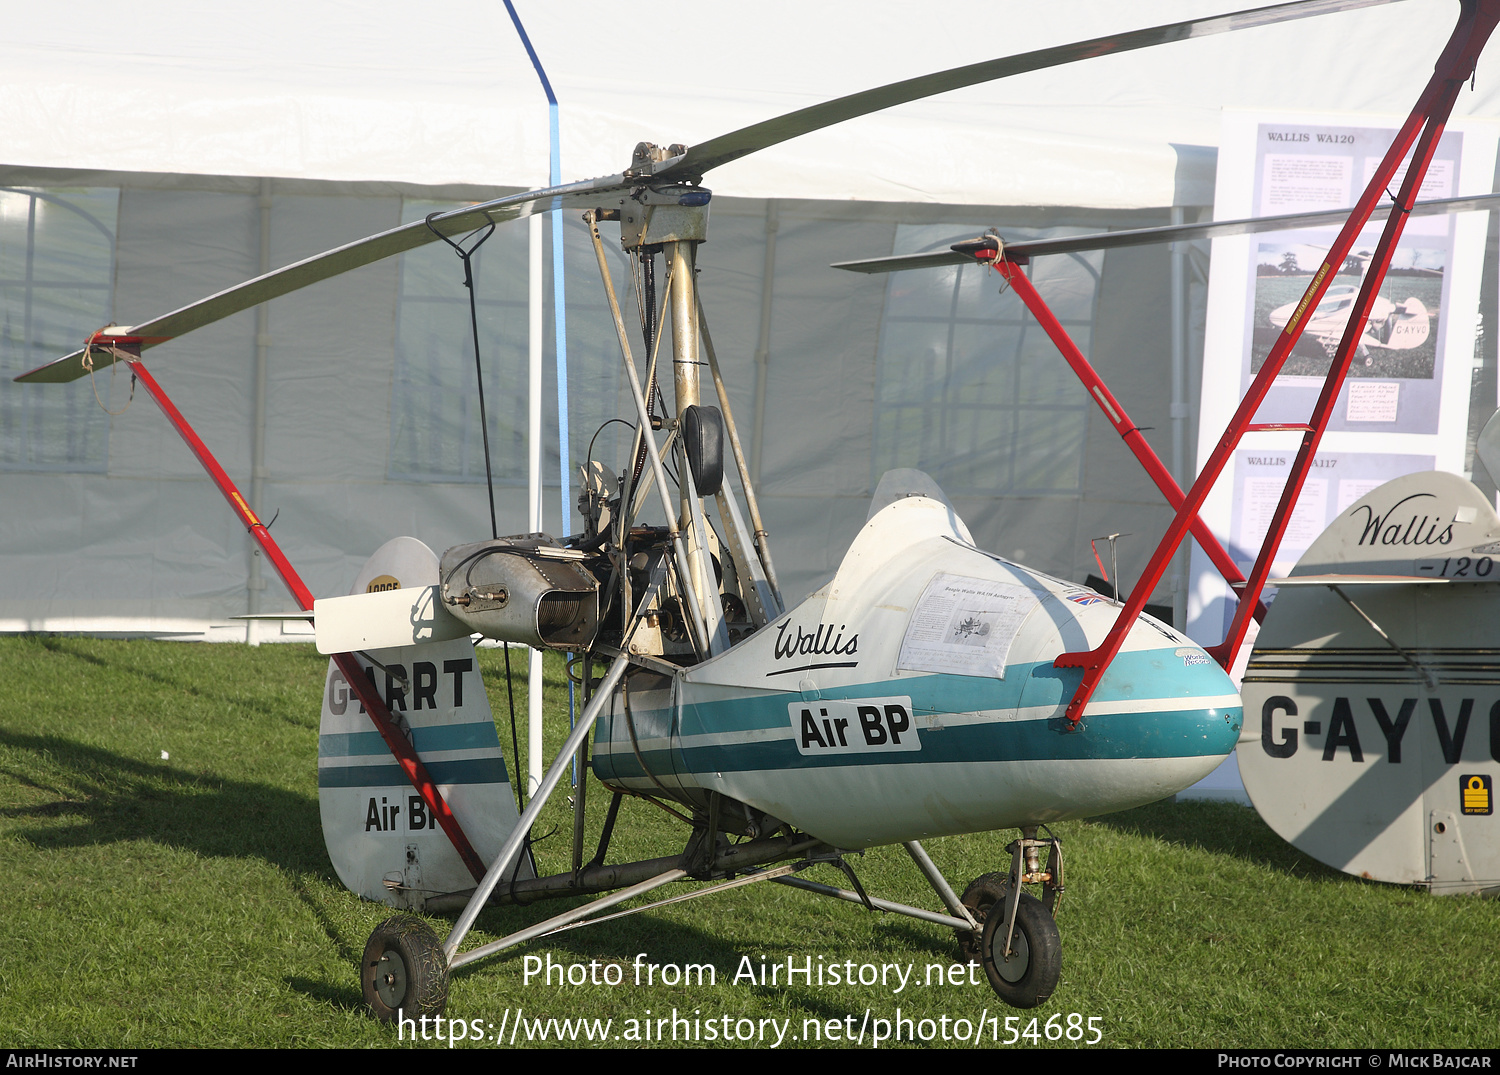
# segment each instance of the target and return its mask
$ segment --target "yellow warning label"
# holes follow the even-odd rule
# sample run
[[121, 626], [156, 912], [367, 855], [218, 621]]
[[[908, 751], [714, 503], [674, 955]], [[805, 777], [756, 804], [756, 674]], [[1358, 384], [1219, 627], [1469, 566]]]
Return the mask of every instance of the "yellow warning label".
[[1492, 804], [1490, 778], [1486, 775], [1478, 774], [1460, 776], [1462, 807], [1462, 814], [1467, 815], [1492, 815]]
[[231, 495], [233, 499], [248, 519], [252, 527], [260, 525], [260, 521], [255, 514], [237, 491], [231, 491]]
[[1295, 334], [1302, 317], [1313, 297], [1317, 292], [1323, 279], [1329, 271], [1329, 265], [1325, 262], [1319, 269], [1290, 319], [1284, 331], [1289, 336]]

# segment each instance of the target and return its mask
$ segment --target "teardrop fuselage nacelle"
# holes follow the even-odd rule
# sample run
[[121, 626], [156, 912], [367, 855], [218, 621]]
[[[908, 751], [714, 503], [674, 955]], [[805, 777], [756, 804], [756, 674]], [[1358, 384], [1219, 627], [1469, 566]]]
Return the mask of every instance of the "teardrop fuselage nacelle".
[[1047, 577], [976, 549], [949, 507], [917, 496], [898, 501], [875, 516], [852, 546], [835, 578], [806, 601], [729, 651], [673, 681], [643, 672], [631, 677], [596, 735], [595, 768], [605, 780], [702, 806], [713, 790], [840, 846], [853, 847], [1101, 814], [1164, 798], [1202, 779], [1234, 747], [1241, 723], [1240, 702], [1231, 681], [1197, 645], [1147, 616], [1134, 627], [1077, 727], [1063, 716], [1080, 672], [1052, 667], [1057, 655], [1099, 644], [1120, 607], [1090, 590]]

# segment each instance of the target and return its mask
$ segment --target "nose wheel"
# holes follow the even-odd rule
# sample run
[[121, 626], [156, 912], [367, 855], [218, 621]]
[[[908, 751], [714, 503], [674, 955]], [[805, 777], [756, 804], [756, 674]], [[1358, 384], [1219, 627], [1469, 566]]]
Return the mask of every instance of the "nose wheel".
[[[960, 900], [982, 929], [957, 934], [963, 959], [981, 964], [995, 993], [1010, 1006], [1029, 1010], [1049, 1000], [1061, 977], [1061, 943], [1053, 912], [1062, 889], [1061, 847], [1056, 839], [1038, 840], [1032, 828], [1008, 847], [1012, 854], [1012, 872], [984, 874], [968, 886]], [[1026, 883], [1042, 883], [1045, 899], [1039, 899], [1019, 888]], [[1050, 848], [1045, 870], [1041, 865], [1041, 848]]]
[[1060, 980], [1061, 948], [1060, 936], [1055, 921], [1039, 900], [1027, 893], [1021, 893], [1009, 948], [1005, 949], [1007, 915], [994, 912], [987, 917], [981, 940], [981, 961], [990, 984], [999, 997], [1013, 1007], [1025, 1009], [1034, 1008], [1049, 999]]
[[446, 1004], [449, 973], [441, 942], [436, 933], [422, 920], [411, 916], [395, 916], [381, 923], [368, 940], [361, 962], [361, 980], [363, 996], [375, 1016], [385, 1022], [442, 1014]]

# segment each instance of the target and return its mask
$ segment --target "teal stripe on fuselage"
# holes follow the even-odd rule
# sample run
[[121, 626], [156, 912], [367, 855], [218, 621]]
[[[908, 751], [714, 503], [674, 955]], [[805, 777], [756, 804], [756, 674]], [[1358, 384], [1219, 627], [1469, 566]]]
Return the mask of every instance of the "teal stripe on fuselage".
[[[1090, 715], [1080, 730], [1069, 730], [1063, 717], [1041, 720], [1001, 721], [940, 729], [919, 728], [922, 750], [914, 751], [803, 755], [790, 737], [781, 740], [667, 748], [641, 749], [647, 763], [657, 775], [692, 772], [714, 772], [953, 762], [1000, 762], [1056, 760], [1110, 760], [1220, 756], [1233, 749], [1242, 720], [1239, 706], [1220, 710]], [[625, 778], [645, 775], [629, 747], [606, 754], [598, 752], [594, 759], [602, 777]], [[783, 725], [791, 732], [790, 719], [782, 702]]]
[[[918, 713], [962, 713], [1018, 710], [1022, 707], [1055, 707], [1067, 704], [1082, 677], [1082, 669], [1055, 669], [1050, 661], [1008, 665], [1006, 679], [941, 674], [909, 677], [852, 685], [820, 688], [819, 697], [834, 700], [907, 695]], [[1156, 700], [1169, 703], [1174, 699], [1224, 696], [1235, 692], [1232, 684], [1216, 664], [1187, 666], [1170, 650], [1159, 649], [1118, 654], [1093, 696], [1092, 704]], [[703, 703], [684, 706], [682, 734], [690, 736], [707, 732], [729, 732], [781, 726], [785, 720], [784, 706], [800, 697], [795, 691], [774, 696], [762, 695], [706, 703], [710, 717], [706, 725], [696, 716]], [[1174, 690], [1168, 695], [1157, 689], [1168, 678]], [[766, 707], [778, 698], [780, 709]]]
[[[413, 745], [417, 752], [471, 749], [499, 749], [493, 722], [487, 721], [413, 727]], [[351, 733], [324, 733], [319, 736], [319, 757], [354, 757], [372, 755], [388, 755], [389, 749], [379, 732], [370, 730]]]
[[[393, 759], [390, 763], [350, 766], [319, 766], [318, 787], [323, 788], [409, 786], [410, 782], [401, 767]], [[424, 763], [434, 783], [442, 785], [499, 783], [509, 784], [502, 759], [496, 758]]]
[[[792, 739], [788, 706], [800, 700], [795, 692], [685, 705], [672, 748], [641, 746], [648, 765], [658, 774], [918, 763], [1207, 757], [1227, 754], [1235, 745], [1242, 720], [1242, 707], [1164, 709], [1141, 712], [1088, 715], [1076, 728], [1059, 715], [1050, 719], [1000, 720], [935, 729], [920, 727], [921, 751], [802, 755]], [[1006, 680], [947, 675], [922, 676], [820, 690], [820, 698], [837, 700], [900, 696], [911, 697], [915, 716], [955, 713], [1013, 712], [1023, 699], [1027, 707], [1061, 707], [1075, 688], [1082, 671], [1038, 663], [1008, 667]], [[1170, 649], [1120, 655], [1095, 696], [1094, 704], [1155, 699], [1169, 705], [1177, 698], [1231, 696], [1233, 688], [1218, 666], [1184, 666]], [[596, 739], [596, 768], [606, 779], [644, 776], [630, 748], [601, 753]], [[747, 734], [739, 743], [682, 746], [682, 737]], [[1172, 696], [1147, 695], [1138, 687], [1171, 674]], [[768, 741], [751, 739], [748, 733], [786, 730], [787, 737]], [[636, 709], [637, 726], [663, 724]], [[611, 738], [601, 722], [603, 740]]]

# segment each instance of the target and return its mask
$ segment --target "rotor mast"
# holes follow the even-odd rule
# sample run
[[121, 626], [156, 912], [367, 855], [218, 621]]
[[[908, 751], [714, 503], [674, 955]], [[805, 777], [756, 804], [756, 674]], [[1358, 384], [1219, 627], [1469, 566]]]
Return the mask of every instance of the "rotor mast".
[[[701, 491], [693, 487], [695, 445], [689, 443], [689, 410], [701, 404], [699, 303], [696, 286], [696, 247], [706, 239], [711, 192], [701, 186], [679, 182], [651, 185], [648, 181], [620, 199], [621, 242], [625, 250], [653, 257], [659, 249], [667, 265], [672, 340], [676, 451], [681, 478], [678, 529], [685, 534], [691, 578], [685, 583], [693, 588], [705, 620], [707, 653], [719, 653], [730, 644], [722, 605], [710, 557], [708, 532]], [[637, 145], [628, 174], [649, 175], [654, 165], [685, 154], [685, 146], [660, 147], [644, 142]]]
[[[687, 407], [700, 404], [699, 370], [700, 360], [696, 289], [696, 247], [698, 240], [682, 240], [665, 244], [663, 253], [668, 260], [671, 285], [670, 296], [672, 323], [674, 363], [674, 388], [677, 418], [681, 422]], [[705, 224], [707, 214], [704, 206]]]
[[[701, 186], [662, 182], [654, 186], [644, 184], [620, 200], [621, 244], [626, 251], [662, 252], [669, 271], [675, 403], [677, 419], [681, 422], [686, 408], [700, 403], [699, 374], [700, 361], [696, 283], [696, 245], [706, 240], [711, 192]], [[685, 154], [687, 148], [679, 144], [664, 148], [645, 142], [637, 144], [627, 176], [638, 172], [648, 176], [653, 165]]]

